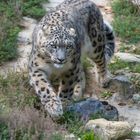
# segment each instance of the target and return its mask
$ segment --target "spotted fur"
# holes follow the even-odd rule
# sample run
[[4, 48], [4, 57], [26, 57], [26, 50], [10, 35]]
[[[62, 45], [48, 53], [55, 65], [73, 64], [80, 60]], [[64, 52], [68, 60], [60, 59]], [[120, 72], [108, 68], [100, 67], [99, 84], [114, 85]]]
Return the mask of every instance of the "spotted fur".
[[[101, 14], [97, 6], [90, 0], [66, 0], [61, 4], [47, 14], [42, 19], [35, 28], [33, 35], [33, 45], [29, 61], [29, 67], [30, 83], [34, 88], [42, 103], [49, 114], [53, 117], [58, 117], [63, 114], [63, 109], [62, 107], [63, 103], [70, 101], [73, 99], [79, 99], [79, 97], [82, 97], [85, 87], [85, 76], [81, 62], [81, 57], [84, 52], [94, 61], [96, 70], [96, 77], [98, 84], [103, 85], [107, 80], [107, 60], [113, 55], [115, 46], [114, 41], [114, 35], [112, 29], [108, 23], [104, 22]], [[52, 83], [53, 79], [59, 79], [59, 87], [57, 92]]]

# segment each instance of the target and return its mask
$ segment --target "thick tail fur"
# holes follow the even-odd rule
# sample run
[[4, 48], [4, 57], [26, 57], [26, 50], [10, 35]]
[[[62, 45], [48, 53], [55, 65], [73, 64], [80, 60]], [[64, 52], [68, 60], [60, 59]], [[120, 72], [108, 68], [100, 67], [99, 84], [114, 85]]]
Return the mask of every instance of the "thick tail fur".
[[115, 46], [115, 37], [112, 26], [106, 21], [104, 21], [104, 27], [106, 39], [106, 44], [105, 49], [106, 59], [108, 63], [109, 61], [113, 55], [114, 54]]

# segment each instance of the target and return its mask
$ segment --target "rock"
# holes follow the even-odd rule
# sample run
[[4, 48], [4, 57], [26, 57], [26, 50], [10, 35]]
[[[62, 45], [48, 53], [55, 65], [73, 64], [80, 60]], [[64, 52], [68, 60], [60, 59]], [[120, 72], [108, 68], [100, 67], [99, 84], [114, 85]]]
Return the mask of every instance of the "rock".
[[118, 93], [119, 93], [119, 98], [122, 99], [127, 99], [132, 98], [133, 94], [135, 93], [135, 89], [134, 87], [127, 77], [123, 75], [118, 75], [120, 76], [116, 76], [110, 80], [109, 85], [109, 86], [111, 90], [111, 91], [115, 92], [114, 91]]
[[32, 33], [37, 23], [37, 21], [31, 18], [25, 17], [23, 17], [22, 22], [21, 20], [20, 25], [24, 27], [25, 29], [20, 32], [19, 32], [17, 40], [18, 40], [18, 44], [27, 45], [32, 43]]
[[23, 18], [20, 23], [21, 26], [28, 28], [30, 25], [35, 24], [36, 26], [37, 22], [35, 19], [27, 17], [23, 17]]
[[85, 125], [85, 129], [88, 130], [93, 130], [95, 134], [99, 136], [101, 139], [102, 140], [118, 140], [116, 139], [121, 138], [127, 136], [132, 132], [133, 126], [132, 126], [127, 122], [117, 121], [119, 122], [115, 121], [108, 121], [104, 119], [95, 119], [97, 120], [93, 120], [87, 121], [89, 122]]
[[134, 94], [132, 99], [134, 99], [132, 100], [136, 103], [139, 103], [140, 101], [140, 94]]
[[[18, 43], [18, 44], [22, 44], [27, 45], [32, 43], [30, 42], [32, 42], [30, 37], [28, 37], [29, 33], [26, 38], [25, 36], [24, 38], [23, 33], [23, 32], [20, 32], [17, 39]], [[22, 34], [21, 35], [21, 33], [22, 33]]]
[[125, 53], [117, 52], [119, 53], [115, 53], [114, 55], [122, 60], [126, 62], [131, 62], [140, 63], [140, 55], [137, 55], [129, 53]]
[[136, 136], [132, 139], [135, 140], [140, 140], [140, 136]]
[[131, 0], [132, 3], [136, 6], [140, 6], [140, 0]]
[[89, 99], [86, 99], [82, 101], [80, 101], [76, 103], [70, 104], [72, 105], [67, 106], [66, 111], [71, 112], [72, 112], [83, 120], [89, 120], [89, 118], [94, 117], [98, 118], [100, 117], [104, 118], [108, 120], [118, 120], [118, 110], [113, 106], [109, 104], [107, 103], [109, 102], [96, 100], [92, 98], [87, 98]]

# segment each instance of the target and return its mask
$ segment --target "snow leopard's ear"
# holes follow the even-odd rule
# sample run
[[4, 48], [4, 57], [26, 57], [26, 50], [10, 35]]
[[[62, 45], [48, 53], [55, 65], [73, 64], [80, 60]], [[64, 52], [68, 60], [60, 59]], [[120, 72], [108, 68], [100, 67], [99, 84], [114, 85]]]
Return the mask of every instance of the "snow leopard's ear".
[[76, 36], [76, 33], [74, 28], [70, 28], [69, 31], [70, 35], [72, 36]]
[[43, 33], [46, 35], [50, 34], [51, 30], [51, 28], [46, 25], [45, 24], [42, 28]]

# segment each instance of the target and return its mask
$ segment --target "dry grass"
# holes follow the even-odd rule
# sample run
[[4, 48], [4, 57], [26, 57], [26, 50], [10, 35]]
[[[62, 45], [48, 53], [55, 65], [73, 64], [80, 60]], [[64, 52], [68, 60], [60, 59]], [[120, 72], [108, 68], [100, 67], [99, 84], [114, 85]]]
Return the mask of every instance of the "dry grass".
[[9, 112], [9, 116], [6, 120], [8, 123], [10, 130], [10, 136], [13, 140], [18, 139], [22, 139], [22, 137], [26, 137], [33, 140], [38, 140], [42, 138], [43, 139], [48, 139], [54, 134], [57, 132], [57, 133], [66, 134], [66, 130], [61, 126], [60, 126], [56, 123], [52, 121], [52, 120], [48, 115], [46, 118], [44, 113], [42, 113], [34, 108], [28, 107], [26, 107], [22, 110], [20, 110], [16, 108], [10, 113]]
[[[46, 114], [34, 108], [30, 107], [26, 107], [23, 109], [13, 108], [9, 113], [5, 114], [3, 114], [0, 118], [0, 126], [3, 122], [4, 123], [7, 125], [8, 125], [8, 131], [9, 139], [12, 140], [22, 140], [26, 139], [36, 140], [47, 140], [51, 139], [52, 136], [57, 134], [63, 136], [67, 134], [67, 129], [66, 131], [65, 125], [60, 125], [52, 120], [49, 116], [46, 116]], [[1, 133], [0, 136], [1, 138]], [[4, 137], [3, 138], [4, 140]]]
[[[34, 93], [33, 89], [29, 86], [28, 82], [28, 78], [26, 73], [24, 74], [15, 74], [11, 73], [6, 77], [0, 76], [0, 128], [3, 123], [8, 126], [8, 130], [4, 130], [0, 135], [0, 138], [4, 139], [8, 134], [9, 136], [10, 134], [10, 140], [26, 140], [30, 139], [35, 140], [45, 140], [52, 136], [56, 132], [63, 135], [63, 134], [67, 132], [64, 125], [60, 125], [52, 121], [50, 117], [46, 115], [45, 111], [41, 108], [40, 101], [39, 103], [38, 99]], [[2, 133], [6, 133], [4, 131], [8, 131], [7, 132], [6, 136]], [[1, 128], [0, 131], [1, 133]]]

